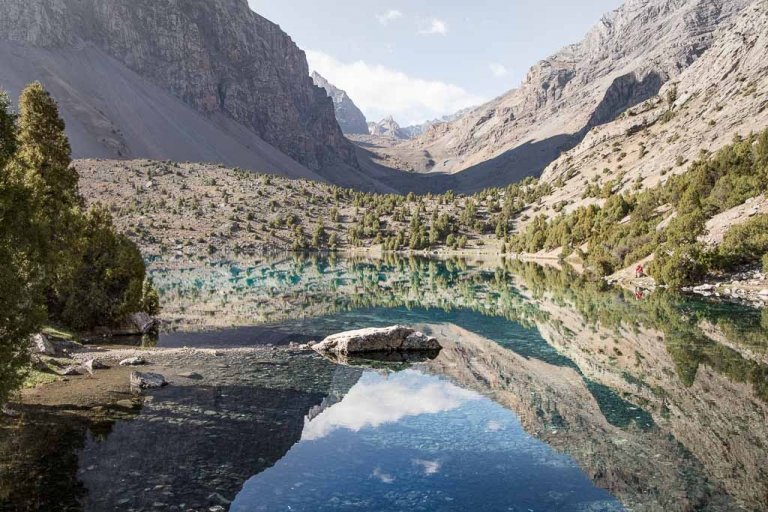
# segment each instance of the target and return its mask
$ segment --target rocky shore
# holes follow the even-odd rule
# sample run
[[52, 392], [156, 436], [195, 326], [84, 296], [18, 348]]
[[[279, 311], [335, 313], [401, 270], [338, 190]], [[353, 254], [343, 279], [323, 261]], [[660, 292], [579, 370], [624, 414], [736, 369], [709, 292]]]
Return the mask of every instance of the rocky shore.
[[90, 407], [100, 404], [111, 403], [130, 408], [136, 403], [136, 397], [148, 390], [173, 385], [221, 385], [223, 373], [234, 367], [243, 368], [243, 361], [257, 361], [263, 363], [292, 357], [299, 354], [358, 353], [440, 351], [440, 345], [437, 340], [405, 326], [392, 326], [385, 328], [373, 328], [337, 333], [318, 343], [302, 344], [293, 343], [284, 346], [264, 345], [228, 348], [148, 348], [88, 345], [40, 334], [34, 336], [30, 344], [33, 361], [33, 373], [38, 374], [30, 388], [22, 391], [20, 403], [63, 404]]
[[197, 348], [142, 348], [122, 346], [105, 346], [83, 345], [71, 341], [51, 340], [42, 335], [36, 335], [33, 347], [33, 374], [28, 388], [21, 391], [17, 401], [8, 405], [10, 410], [29, 404], [67, 406], [101, 409], [116, 406], [130, 409], [140, 404], [142, 389], [161, 386], [138, 386], [131, 383], [149, 375], [159, 376], [167, 385], [210, 385], [221, 382], [222, 374], [235, 367], [234, 361], [257, 361], [263, 363], [278, 361], [308, 351], [295, 345], [279, 347], [268, 345], [219, 349]]
[[[13, 499], [25, 510], [116, 510], [227, 511], [245, 481], [275, 463], [300, 439], [305, 416], [324, 399], [331, 385], [337, 366], [312, 351], [293, 346], [259, 346], [218, 349], [202, 348], [147, 348], [120, 346], [72, 346], [54, 356], [40, 356], [44, 362], [54, 357], [78, 371], [21, 391], [0, 420], [0, 439], [23, 447], [0, 460], [0, 481], [13, 475], [24, 475], [46, 460], [55, 481], [13, 480]], [[132, 389], [132, 375], [159, 375], [168, 385], [160, 389]], [[74, 487], [66, 485], [73, 480], [82, 483]], [[83, 486], [88, 490], [87, 497], [79, 493]]]
[[757, 270], [745, 270], [737, 273], [710, 279], [699, 285], [683, 289], [686, 291], [706, 297], [713, 297], [748, 304], [760, 308], [768, 307], [768, 274]]

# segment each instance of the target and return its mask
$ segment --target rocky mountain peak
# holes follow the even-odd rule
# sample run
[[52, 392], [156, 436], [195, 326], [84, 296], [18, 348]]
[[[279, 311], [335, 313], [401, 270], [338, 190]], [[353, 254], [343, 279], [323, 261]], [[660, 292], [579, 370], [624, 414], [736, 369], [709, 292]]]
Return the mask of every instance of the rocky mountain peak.
[[370, 135], [399, 139], [407, 139], [408, 137], [407, 133], [403, 132], [399, 124], [395, 121], [393, 116], [390, 115], [377, 123], [368, 123]]
[[368, 134], [368, 124], [364, 115], [345, 91], [338, 88], [332, 84], [317, 72], [313, 71], [311, 77], [315, 85], [324, 89], [328, 95], [333, 100], [336, 118], [343, 133], [348, 134]]

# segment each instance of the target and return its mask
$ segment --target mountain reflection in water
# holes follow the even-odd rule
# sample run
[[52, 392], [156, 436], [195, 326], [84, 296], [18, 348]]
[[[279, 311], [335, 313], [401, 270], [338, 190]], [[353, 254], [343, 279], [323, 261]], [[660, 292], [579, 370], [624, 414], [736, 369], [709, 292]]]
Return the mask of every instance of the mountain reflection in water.
[[385, 511], [413, 510], [478, 511], [518, 510], [623, 510], [622, 506], [606, 492], [596, 488], [571, 458], [557, 453], [525, 432], [513, 413], [477, 393], [463, 389], [447, 381], [412, 370], [388, 374], [366, 371], [340, 402], [331, 405], [305, 424], [301, 439], [276, 465], [249, 480], [231, 507], [231, 511], [265, 511], [278, 510], [315, 511], [351, 509]]
[[34, 427], [60, 423], [61, 411], [36, 411], [21, 434], [5, 427], [0, 433], [0, 510], [28, 509], [46, 494], [54, 469], [40, 462], [41, 445], [60, 444], [68, 478], [56, 467], [56, 491], [69, 510], [151, 509], [157, 502], [176, 510], [222, 505], [237, 510], [463, 510], [528, 510], [765, 510], [768, 506], [768, 313], [657, 292], [638, 300], [633, 292], [605, 287], [558, 269], [507, 261], [476, 262], [417, 259], [349, 260], [296, 257], [243, 264], [222, 263], [186, 269], [154, 269], [153, 276], [164, 297], [164, 313], [174, 330], [160, 335], [159, 346], [227, 346], [308, 341], [342, 330], [399, 323], [412, 325], [439, 338], [444, 348], [435, 358], [401, 364], [354, 361], [342, 366], [313, 355], [280, 355], [274, 366], [233, 358], [227, 370], [207, 385], [176, 385], [157, 392], [132, 419], [118, 419], [108, 428], [86, 424], [46, 431], [67, 433], [67, 443], [32, 435]]

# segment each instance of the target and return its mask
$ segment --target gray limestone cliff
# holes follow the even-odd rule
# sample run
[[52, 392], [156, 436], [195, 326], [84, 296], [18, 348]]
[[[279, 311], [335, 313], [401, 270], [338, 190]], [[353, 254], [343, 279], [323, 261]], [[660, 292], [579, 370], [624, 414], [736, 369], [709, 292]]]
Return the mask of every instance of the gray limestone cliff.
[[[280, 27], [253, 12], [245, 0], [4, 0], [0, 17], [0, 41], [49, 51], [97, 49], [209, 118], [223, 116], [249, 129], [265, 141], [310, 169], [317, 170], [340, 162], [355, 167], [357, 163], [354, 148], [346, 141], [336, 122], [332, 103], [322, 89], [314, 86], [310, 78], [305, 54]], [[109, 81], [112, 77], [105, 75], [101, 79]]]

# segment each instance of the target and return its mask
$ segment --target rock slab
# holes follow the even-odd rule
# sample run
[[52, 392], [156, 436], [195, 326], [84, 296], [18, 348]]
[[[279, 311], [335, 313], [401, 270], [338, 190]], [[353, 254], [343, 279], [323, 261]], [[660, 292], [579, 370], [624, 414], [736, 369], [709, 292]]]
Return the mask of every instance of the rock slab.
[[338, 333], [327, 337], [322, 342], [312, 345], [313, 349], [320, 353], [329, 353], [345, 355], [359, 353], [384, 352], [431, 351], [441, 350], [441, 346], [437, 340], [413, 329], [405, 326], [398, 325], [382, 328], [369, 328]]

